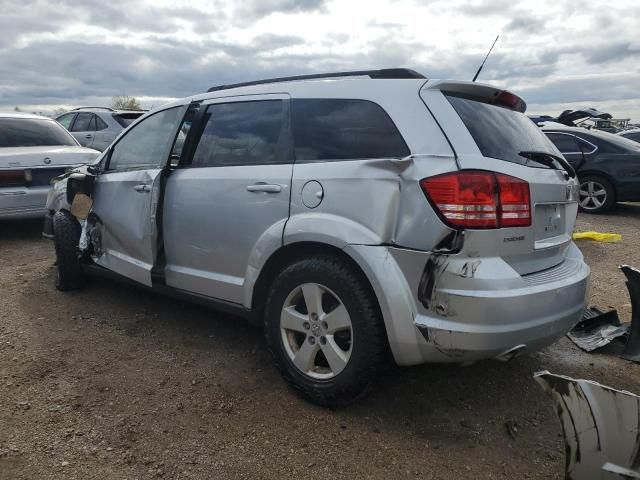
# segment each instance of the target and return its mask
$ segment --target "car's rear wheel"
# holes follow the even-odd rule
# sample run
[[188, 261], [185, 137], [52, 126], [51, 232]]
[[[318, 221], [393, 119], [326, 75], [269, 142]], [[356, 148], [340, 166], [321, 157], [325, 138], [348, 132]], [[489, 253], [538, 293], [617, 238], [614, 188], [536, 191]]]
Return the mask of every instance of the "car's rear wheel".
[[581, 179], [579, 194], [579, 204], [580, 210], [586, 213], [592, 213], [596, 214], [605, 212], [611, 209], [615, 204], [615, 190], [612, 184], [607, 180], [601, 177], [595, 176], [586, 176]]
[[363, 276], [353, 267], [338, 259], [330, 256], [319, 256], [297, 261], [285, 268], [274, 280], [265, 310], [265, 334], [279, 370], [289, 385], [305, 398], [320, 405], [335, 407], [351, 403], [368, 391], [380, 369], [385, 357], [386, 338], [380, 312], [374, 295]]
[[82, 272], [78, 249], [79, 242], [81, 231], [80, 223], [67, 211], [57, 211], [53, 217], [53, 224], [54, 244], [56, 255], [56, 288], [63, 291], [78, 289], [83, 285], [84, 277]]

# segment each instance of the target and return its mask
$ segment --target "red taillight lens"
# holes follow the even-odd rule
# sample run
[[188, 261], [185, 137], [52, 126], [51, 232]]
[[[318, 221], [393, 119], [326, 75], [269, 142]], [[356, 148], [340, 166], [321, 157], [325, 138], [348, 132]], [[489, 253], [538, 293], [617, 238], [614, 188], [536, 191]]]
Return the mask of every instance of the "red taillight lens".
[[22, 170], [0, 170], [0, 186], [4, 187], [21, 186], [25, 186], [25, 172]]
[[529, 184], [521, 179], [501, 174], [496, 174], [496, 177], [500, 193], [499, 197], [500, 203], [500, 227], [506, 227], [529, 226], [531, 222], [530, 195]]
[[462, 171], [440, 175], [424, 179], [420, 183], [423, 190], [427, 197], [446, 223], [453, 227], [466, 228], [486, 229], [506, 227], [527, 226], [531, 224], [529, 184], [525, 181], [505, 175], [482, 171]]

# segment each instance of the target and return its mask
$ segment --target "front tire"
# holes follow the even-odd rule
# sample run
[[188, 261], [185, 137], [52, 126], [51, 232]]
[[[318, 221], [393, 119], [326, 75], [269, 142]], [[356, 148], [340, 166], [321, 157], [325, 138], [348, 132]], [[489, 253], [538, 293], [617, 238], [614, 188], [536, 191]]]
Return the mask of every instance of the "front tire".
[[581, 212], [596, 214], [603, 213], [612, 209], [616, 202], [615, 195], [615, 190], [613, 186], [607, 179], [597, 176], [588, 175], [580, 179], [579, 202], [579, 207]]
[[382, 318], [375, 296], [363, 275], [350, 265], [330, 255], [297, 260], [284, 269], [274, 280], [266, 303], [265, 314], [265, 335], [279, 371], [290, 386], [305, 399], [322, 406], [339, 407], [353, 402], [368, 392], [381, 368], [384, 360], [387, 343]]
[[54, 214], [53, 219], [54, 244], [56, 255], [56, 278], [55, 285], [58, 290], [65, 291], [77, 289], [83, 285], [84, 277], [81, 268], [80, 260], [78, 252], [78, 247], [81, 231], [80, 223], [67, 211], [59, 211]]

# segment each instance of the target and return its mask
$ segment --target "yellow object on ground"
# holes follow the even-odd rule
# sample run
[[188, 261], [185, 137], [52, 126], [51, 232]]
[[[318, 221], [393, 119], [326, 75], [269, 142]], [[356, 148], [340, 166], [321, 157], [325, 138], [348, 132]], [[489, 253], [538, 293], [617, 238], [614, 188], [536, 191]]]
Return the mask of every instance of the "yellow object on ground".
[[587, 239], [602, 242], [612, 243], [615, 242], [619, 242], [622, 238], [621, 234], [611, 233], [603, 233], [592, 231], [585, 232], [577, 232], [573, 233], [573, 240]]

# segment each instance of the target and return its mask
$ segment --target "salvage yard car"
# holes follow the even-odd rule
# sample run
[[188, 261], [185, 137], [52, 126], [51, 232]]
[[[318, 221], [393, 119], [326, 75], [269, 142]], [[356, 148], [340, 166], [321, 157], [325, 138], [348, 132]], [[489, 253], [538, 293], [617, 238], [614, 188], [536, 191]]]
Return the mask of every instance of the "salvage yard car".
[[104, 151], [116, 137], [136, 119], [145, 113], [143, 111], [121, 110], [117, 110], [107, 107], [81, 107], [75, 109], [56, 118], [57, 121], [70, 131], [75, 138], [79, 141], [81, 145], [100, 151]]
[[543, 130], [577, 171], [580, 179], [579, 204], [582, 211], [595, 214], [607, 212], [615, 206], [616, 202], [633, 201], [640, 201], [640, 143], [621, 136], [593, 129], [589, 130], [578, 127], [570, 127], [548, 122], [543, 124]]
[[83, 287], [86, 273], [115, 274], [160, 292], [209, 304], [240, 314], [262, 326], [280, 373], [297, 392], [317, 404], [335, 406], [350, 403], [365, 393], [383, 366], [389, 349], [398, 365], [438, 362], [467, 363], [488, 358], [506, 359], [547, 346], [576, 325], [585, 310], [590, 270], [571, 238], [578, 207], [576, 173], [544, 134], [524, 114], [526, 103], [510, 92], [477, 83], [429, 80], [410, 69], [393, 69], [284, 78], [216, 87], [203, 94], [171, 103], [141, 117], [108, 148], [98, 166], [68, 177], [66, 190], [73, 215], [63, 208], [52, 216], [59, 290]]
[[17, 219], [42, 217], [46, 212], [45, 203], [50, 186], [51, 179], [78, 165], [92, 162], [100, 154], [94, 150], [81, 147], [78, 143], [62, 126], [52, 119], [35, 115], [16, 113], [5, 114], [0, 112], [0, 219]]

